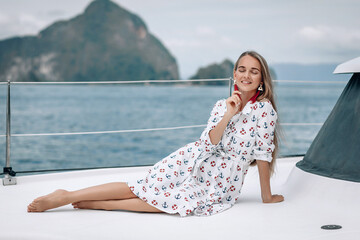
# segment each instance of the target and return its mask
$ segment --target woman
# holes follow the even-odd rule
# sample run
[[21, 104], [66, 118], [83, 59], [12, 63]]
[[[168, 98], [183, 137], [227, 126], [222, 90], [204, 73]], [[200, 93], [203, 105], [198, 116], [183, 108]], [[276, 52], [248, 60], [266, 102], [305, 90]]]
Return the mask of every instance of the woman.
[[118, 182], [110, 183], [70, 192], [65, 190], [58, 190], [48, 195], [35, 199], [28, 207], [28, 212], [40, 212], [72, 203], [74, 208], [85, 209], [121, 210], [148, 212], [154, 212], [179, 213], [182, 217], [192, 213], [196, 215], [211, 215], [225, 210], [234, 205], [239, 196], [248, 169], [251, 164], [257, 164], [260, 178], [261, 196], [264, 203], [274, 203], [284, 201], [283, 195], [272, 195], [270, 185], [270, 176], [273, 172], [277, 147], [277, 138], [275, 129], [277, 118], [276, 107], [274, 102], [272, 82], [266, 60], [256, 52], [249, 51], [243, 53], [235, 64], [233, 76], [238, 90], [234, 92], [230, 98], [217, 101], [213, 109], [207, 127], [197, 142], [191, 143], [174, 152], [153, 166], [144, 178], [131, 182]]

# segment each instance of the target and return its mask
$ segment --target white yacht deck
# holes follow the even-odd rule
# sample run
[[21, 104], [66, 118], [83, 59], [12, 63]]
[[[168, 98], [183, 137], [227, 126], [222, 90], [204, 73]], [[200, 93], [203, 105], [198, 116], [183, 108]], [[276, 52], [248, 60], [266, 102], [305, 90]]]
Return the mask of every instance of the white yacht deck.
[[[116, 181], [124, 181], [137, 178], [146, 172], [147, 167], [137, 167], [80, 171], [37, 175], [17, 177], [17, 186], [0, 186], [1, 239], [261, 239], [272, 240], [288, 239], [296, 240], [315, 239], [334, 240], [359, 239], [360, 233], [359, 225], [360, 221], [360, 183], [333, 179], [308, 173], [296, 168], [295, 164], [302, 157], [278, 159], [277, 173], [272, 179], [272, 192], [285, 195], [285, 202], [274, 204], [263, 204], [261, 200], [257, 169], [251, 167], [245, 181], [241, 198], [235, 206], [229, 210], [209, 217], [190, 216], [182, 218], [178, 215], [127, 212], [119, 211], [84, 210], [74, 209], [69, 205], [42, 213], [27, 213], [26, 208], [28, 203], [38, 196], [46, 194], [60, 188], [73, 190], [99, 184]], [[343, 226], [338, 230], [322, 230], [321, 225], [336, 224]]]

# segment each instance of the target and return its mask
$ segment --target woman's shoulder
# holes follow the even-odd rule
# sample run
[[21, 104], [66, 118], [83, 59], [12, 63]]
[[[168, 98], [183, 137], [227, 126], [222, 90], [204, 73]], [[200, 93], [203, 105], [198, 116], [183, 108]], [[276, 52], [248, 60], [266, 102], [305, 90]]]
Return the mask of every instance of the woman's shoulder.
[[263, 105], [266, 106], [273, 107], [273, 106], [272, 102], [268, 99], [266, 98], [262, 98], [264, 99], [258, 100], [255, 102], [258, 103], [259, 105]]
[[258, 105], [258, 109], [263, 109], [267, 111], [272, 111], [276, 112], [271, 101], [269, 99], [265, 98], [262, 99], [255, 102], [257, 103], [254, 103]]

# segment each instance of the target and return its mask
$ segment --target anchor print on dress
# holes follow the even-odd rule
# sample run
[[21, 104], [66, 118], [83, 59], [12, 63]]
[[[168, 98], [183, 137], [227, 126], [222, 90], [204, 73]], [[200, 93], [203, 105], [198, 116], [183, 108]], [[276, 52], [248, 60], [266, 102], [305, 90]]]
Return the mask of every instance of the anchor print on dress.
[[174, 165], [172, 164], [168, 164], [168, 167], [171, 169], [173, 169]]
[[201, 177], [198, 179], [200, 183], [203, 183], [204, 182], [204, 178], [202, 177]]
[[259, 108], [263, 108], [265, 105], [265, 103], [261, 102], [259, 102]]
[[231, 198], [233, 197], [229, 196], [225, 199], [229, 202], [233, 199]]
[[185, 172], [181, 170], [180, 171], [180, 175], [183, 176], [184, 176]]
[[250, 136], [253, 137], [255, 136], [255, 132], [254, 127], [252, 127], [248, 130], [250, 131]]
[[237, 141], [235, 137], [233, 136], [232, 136], [229, 143], [228, 144], [228, 145], [232, 144], [230, 143], [237, 144]]
[[165, 201], [162, 205], [163, 208], [168, 208], [168, 206], [166, 202]]
[[251, 119], [252, 122], [255, 122], [256, 120], [256, 118], [254, 114]]
[[176, 183], [176, 187], [179, 187], [181, 184], [179, 181]]
[[273, 116], [275, 115], [275, 113], [273, 109], [270, 111], [270, 115]]
[[[239, 178], [237, 174], [234, 179], [234, 181], [239, 181]], [[241, 168], [240, 169], [241, 171]]]
[[178, 200], [181, 199], [181, 195], [179, 193], [175, 195], [174, 198]]
[[137, 183], [140, 184], [143, 182], [143, 179], [139, 180], [137, 180]]

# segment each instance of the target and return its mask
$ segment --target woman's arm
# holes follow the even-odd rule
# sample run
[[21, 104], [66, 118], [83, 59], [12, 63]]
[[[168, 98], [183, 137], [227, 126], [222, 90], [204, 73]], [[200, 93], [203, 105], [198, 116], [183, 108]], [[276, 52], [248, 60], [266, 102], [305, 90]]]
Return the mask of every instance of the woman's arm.
[[226, 128], [228, 123], [232, 117], [230, 114], [226, 113], [225, 114], [221, 120], [216, 127], [209, 132], [209, 134], [210, 140], [213, 145], [215, 145], [219, 143]]
[[241, 104], [241, 98], [239, 97], [240, 93], [239, 91], [234, 91], [231, 97], [230, 97], [226, 100], [226, 104], [227, 110], [220, 122], [218, 123], [216, 127], [209, 132], [209, 137], [212, 144], [215, 145], [219, 143], [225, 130], [227, 126], [227, 125], [233, 116], [239, 112], [239, 108]]
[[270, 171], [269, 162], [260, 160], [257, 160], [257, 164], [259, 173], [260, 182], [261, 190], [261, 194], [263, 203], [275, 203], [284, 201], [284, 197], [281, 195], [272, 195], [271, 191], [270, 182]]

